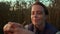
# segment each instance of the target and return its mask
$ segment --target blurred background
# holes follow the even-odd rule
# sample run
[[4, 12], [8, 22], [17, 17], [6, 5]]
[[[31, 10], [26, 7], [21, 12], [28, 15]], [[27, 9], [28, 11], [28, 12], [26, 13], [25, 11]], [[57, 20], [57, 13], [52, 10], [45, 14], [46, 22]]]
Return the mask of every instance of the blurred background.
[[[3, 27], [6, 23], [10, 21], [19, 23], [25, 25], [31, 23], [30, 15], [31, 9], [31, 5], [37, 0], [0, 0], [0, 34], [3, 34]], [[38, 0], [41, 2], [47, 7], [49, 14], [47, 20], [47, 21], [57, 28], [59, 31], [60, 29], [60, 0]]]

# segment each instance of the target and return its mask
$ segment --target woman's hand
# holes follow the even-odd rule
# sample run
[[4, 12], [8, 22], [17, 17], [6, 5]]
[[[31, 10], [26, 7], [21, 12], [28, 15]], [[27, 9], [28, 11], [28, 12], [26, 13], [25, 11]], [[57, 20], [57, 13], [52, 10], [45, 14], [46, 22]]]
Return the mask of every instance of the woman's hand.
[[6, 33], [11, 34], [35, 34], [33, 32], [26, 30], [22, 27], [24, 26], [18, 23], [12, 22], [8, 22], [3, 28], [4, 33], [8, 32]]

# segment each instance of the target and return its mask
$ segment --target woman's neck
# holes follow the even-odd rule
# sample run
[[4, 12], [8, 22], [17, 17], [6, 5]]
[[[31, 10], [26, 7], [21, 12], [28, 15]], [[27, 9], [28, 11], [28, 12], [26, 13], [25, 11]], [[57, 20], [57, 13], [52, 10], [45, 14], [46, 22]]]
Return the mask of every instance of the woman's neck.
[[40, 25], [36, 25], [35, 27], [39, 29], [41, 31], [43, 31], [45, 27], [45, 22]]

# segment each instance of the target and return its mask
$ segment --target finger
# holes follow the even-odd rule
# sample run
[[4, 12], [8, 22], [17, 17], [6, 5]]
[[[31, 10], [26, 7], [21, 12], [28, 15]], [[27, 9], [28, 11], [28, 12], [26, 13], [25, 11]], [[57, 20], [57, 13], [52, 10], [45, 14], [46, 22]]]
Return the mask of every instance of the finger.
[[10, 23], [13, 27], [17, 28], [18, 27], [23, 28], [23, 25], [20, 24], [15, 22], [8, 22], [9, 25]]

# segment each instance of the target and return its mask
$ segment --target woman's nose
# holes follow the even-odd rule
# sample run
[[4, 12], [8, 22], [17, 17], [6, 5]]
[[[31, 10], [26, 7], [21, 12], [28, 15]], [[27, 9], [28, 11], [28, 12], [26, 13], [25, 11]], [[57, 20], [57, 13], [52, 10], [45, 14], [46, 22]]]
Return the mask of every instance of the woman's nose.
[[37, 18], [37, 15], [35, 13], [34, 18]]

